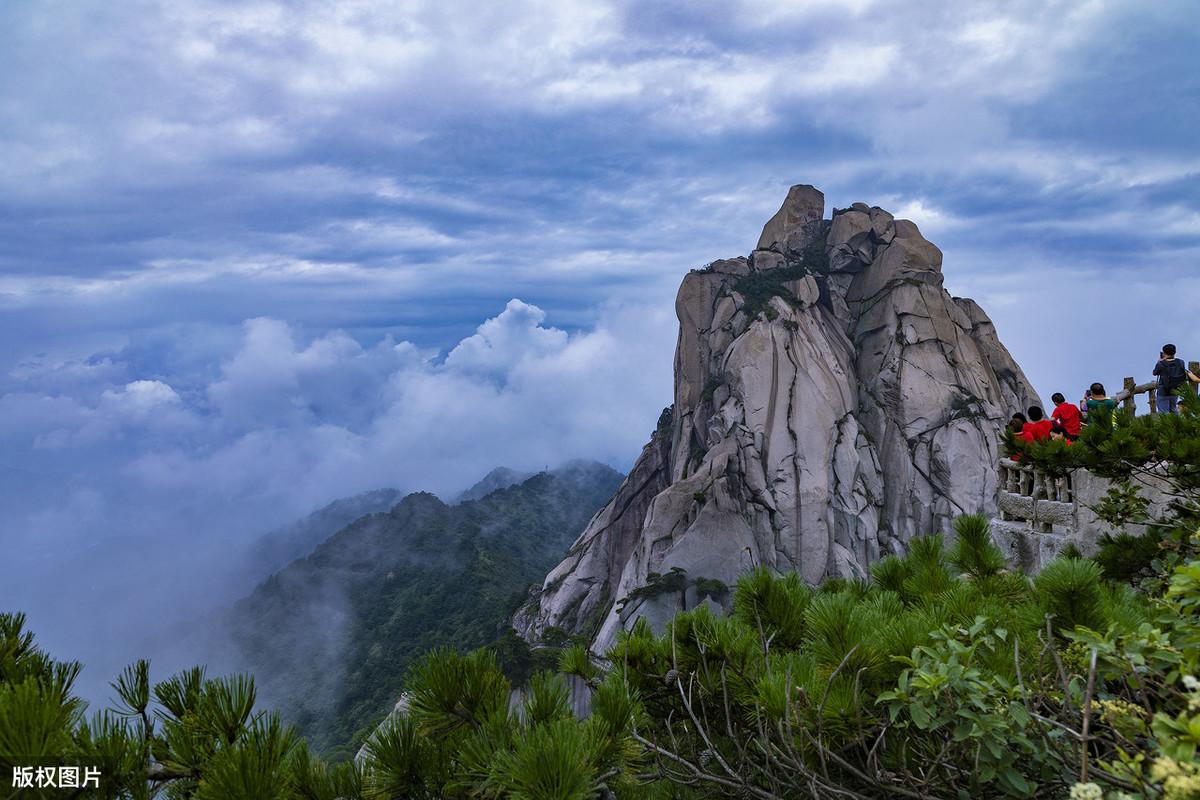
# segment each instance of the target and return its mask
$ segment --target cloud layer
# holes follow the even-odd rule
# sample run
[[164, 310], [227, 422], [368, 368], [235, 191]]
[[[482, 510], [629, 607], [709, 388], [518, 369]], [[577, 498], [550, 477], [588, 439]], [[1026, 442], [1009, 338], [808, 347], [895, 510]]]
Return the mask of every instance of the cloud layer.
[[200, 0], [114, 4], [95, 1], [55, 14], [47, 3], [7, 4], [0, 12], [0, 141], [0, 306], [12, 312], [4, 330], [23, 349], [62, 341], [62, 309], [75, 311], [74, 337], [162, 323], [165, 317], [231, 324], [264, 314], [357, 333], [404, 325], [407, 338], [447, 347], [507, 297], [519, 296], [553, 311], [580, 315], [615, 293], [666, 292], [684, 267], [747, 249], [789, 182], [814, 182], [839, 206], [861, 199], [910, 212], [962, 273], [1009, 272], [1034, 258], [1073, 268], [1181, 271], [1194, 264], [1200, 235], [1197, 159], [1189, 133], [1197, 123], [1195, 72], [1180, 68], [1194, 51], [1196, 10], [1190, 3], [1077, 2], [929, 3], [910, 8], [866, 0], [850, 3], [733, 3], [515, 2], [490, 10], [434, 1], [402, 4]]
[[[106, 628], [88, 597], [136, 583], [171, 600], [203, 596], [244, 536], [336, 496], [378, 485], [444, 490], [462, 485], [493, 466], [537, 467], [570, 456], [594, 456], [627, 467], [669, 394], [672, 295], [685, 269], [747, 251], [792, 182], [817, 184], [833, 207], [864, 200], [912, 218], [944, 251], [947, 288], [979, 299], [1043, 395], [1147, 374], [1161, 342], [1175, 340], [1185, 358], [1200, 355], [1191, 312], [1200, 302], [1200, 158], [1196, 156], [1198, 12], [1188, 0], [1028, 0], [916, 4], [758, 0], [640, 3], [612, 0], [502, 3], [269, 0], [82, 0], [64, 5], [34, 0], [0, 6], [0, 497], [8, 498], [0, 543], [20, 557], [7, 562], [0, 602], [39, 609], [55, 645], [70, 653], [70, 631]], [[133, 620], [148, 601], [133, 593], [120, 612]]]
[[24, 362], [0, 397], [0, 448], [23, 469], [6, 471], [3, 527], [6, 556], [0, 576], [4, 605], [27, 609], [54, 647], [91, 656], [100, 670], [130, 656], [165, 629], [249, 589], [238, 561], [255, 536], [335, 499], [379, 487], [434, 491], [448, 498], [499, 464], [531, 471], [585, 454], [626, 469], [646, 440], [661, 407], [669, 402], [674, 319], [668, 309], [615, 305], [603, 311], [595, 327], [572, 334], [546, 324], [543, 310], [515, 299], [443, 357], [389, 337], [365, 346], [339, 330], [307, 338], [283, 321], [267, 318], [248, 319], [229, 348], [214, 347], [212, 379], [198, 381], [191, 363], [152, 378], [137, 377], [138, 347], [93, 356], [82, 362]]

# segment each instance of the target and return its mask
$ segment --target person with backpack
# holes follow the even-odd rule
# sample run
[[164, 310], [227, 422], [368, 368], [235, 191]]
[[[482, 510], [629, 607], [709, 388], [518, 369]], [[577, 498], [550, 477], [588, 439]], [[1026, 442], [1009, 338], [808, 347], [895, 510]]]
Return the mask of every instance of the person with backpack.
[[1176, 357], [1177, 347], [1169, 342], [1162, 347], [1159, 358], [1152, 373], [1157, 377], [1157, 389], [1156, 406], [1159, 413], [1176, 413], [1178, 400], [1177, 391], [1190, 380], [1200, 384], [1200, 379], [1189, 371], [1182, 360]]

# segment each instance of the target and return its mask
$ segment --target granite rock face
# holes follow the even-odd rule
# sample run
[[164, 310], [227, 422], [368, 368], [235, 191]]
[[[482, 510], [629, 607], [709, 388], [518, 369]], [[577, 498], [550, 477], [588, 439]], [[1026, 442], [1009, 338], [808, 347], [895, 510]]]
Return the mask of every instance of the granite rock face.
[[725, 607], [737, 576], [755, 565], [797, 572], [812, 584], [828, 576], [860, 576], [881, 555], [903, 552], [912, 536], [945, 529], [957, 514], [995, 511], [999, 432], [1013, 411], [1040, 401], [977, 303], [950, 296], [942, 287], [942, 253], [910, 222], [861, 203], [823, 220], [823, 195], [812, 186], [795, 186], [748, 258], [721, 260], [685, 276], [675, 303], [680, 326], [676, 355], [674, 402], [625, 482], [513, 621], [520, 633], [534, 640], [551, 626], [588, 634], [601, 651], [640, 616], [658, 629], [677, 611], [703, 602]]

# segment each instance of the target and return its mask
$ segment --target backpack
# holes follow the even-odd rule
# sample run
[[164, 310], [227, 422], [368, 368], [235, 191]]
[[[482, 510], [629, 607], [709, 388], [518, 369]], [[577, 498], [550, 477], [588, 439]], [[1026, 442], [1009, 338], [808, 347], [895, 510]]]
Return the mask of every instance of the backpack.
[[1160, 376], [1160, 383], [1163, 391], [1171, 393], [1186, 380], [1186, 371], [1182, 361], [1178, 358], [1174, 358], [1164, 362], [1164, 368]]

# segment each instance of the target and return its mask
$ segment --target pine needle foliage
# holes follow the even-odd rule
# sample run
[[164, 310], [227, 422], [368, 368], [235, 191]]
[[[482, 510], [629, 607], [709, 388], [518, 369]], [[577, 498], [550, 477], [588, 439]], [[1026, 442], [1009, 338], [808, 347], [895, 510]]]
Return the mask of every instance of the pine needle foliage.
[[963, 574], [975, 579], [988, 578], [1001, 572], [1006, 566], [1006, 559], [993, 541], [988, 520], [981, 514], [959, 516], [954, 522], [955, 544], [948, 558], [949, 562]]
[[[601, 657], [578, 644], [561, 652], [558, 672], [535, 671], [524, 690], [514, 691], [490, 650], [433, 649], [411, 669], [399, 709], [371, 734], [355, 762], [326, 765], [276, 715], [257, 710], [255, 684], [248, 676], [210, 678], [198, 667], [153, 684], [149, 663], [135, 662], [114, 679], [115, 708], [88, 719], [70, 689], [79, 665], [54, 661], [39, 650], [18, 615], [0, 615], [0, 768], [18, 750], [102, 765], [104, 798], [187, 800], [502, 800], [698, 800], [719, 797], [798, 798], [805, 797], [1050, 798], [1070, 795], [1084, 765], [1102, 788], [1145, 800], [1172, 797], [1161, 776], [1192, 763], [1200, 721], [1200, 689], [1188, 682], [1200, 668], [1200, 559], [1174, 569], [1165, 594], [1152, 604], [1127, 583], [1107, 583], [1097, 562], [1082, 558], [1057, 559], [1032, 578], [997, 566], [978, 519], [960, 522], [949, 554], [938, 537], [920, 537], [872, 571], [873, 582], [833, 580], [814, 593], [793, 574], [750, 573], [736, 584], [733, 613], [716, 617], [707, 605], [677, 614], [658, 634], [641, 618]], [[592, 713], [578, 720], [572, 703], [586, 691]]]
[[233, 738], [237, 745], [220, 749], [206, 767], [204, 775], [199, 781], [195, 795], [196, 800], [229, 800], [233, 798], [255, 798], [259, 800], [289, 800], [294, 796], [295, 784], [290, 768], [290, 758], [297, 745], [297, 739], [293, 731], [283, 726], [276, 714], [257, 718], [251, 725]]
[[533, 676], [526, 690], [524, 709], [529, 724], [538, 725], [571, 718], [572, 712], [566, 684], [561, 675], [549, 672], [539, 672]]
[[907, 564], [908, 576], [904, 579], [900, 593], [908, 600], [933, 597], [954, 588], [955, 580], [949, 569], [943, 540], [940, 534], [914, 537], [908, 544], [909, 551], [905, 558]]
[[432, 651], [415, 665], [408, 687], [411, 697], [411, 710], [421, 728], [432, 736], [445, 736], [471, 726], [476, 726], [498, 710], [506, 707], [510, 686], [497, 666], [494, 655], [490, 650], [481, 650], [465, 655], [444, 648]]
[[905, 582], [913, 575], [913, 564], [908, 560], [896, 555], [889, 555], [870, 565], [870, 573], [875, 584], [884, 589], [894, 592], [899, 595], [904, 593]]
[[812, 600], [812, 592], [794, 571], [782, 576], [775, 576], [766, 567], [758, 567], [739, 578], [734, 590], [734, 613], [737, 618], [753, 628], [761, 629], [765, 634], [781, 645], [791, 647], [798, 645], [803, 639], [805, 628], [805, 612]]
[[808, 608], [805, 618], [807, 630], [805, 649], [812, 654], [819, 665], [831, 672], [840, 668], [852, 676], [863, 674], [869, 678], [875, 678], [883, 660], [877, 635], [883, 624], [883, 618], [876, 608], [856, 600], [850, 592], [841, 592], [834, 594], [822, 594], [815, 598]]
[[1058, 559], [1046, 565], [1034, 580], [1037, 608], [1041, 613], [1050, 617], [1052, 625], [1060, 632], [1069, 632], [1080, 626], [1096, 630], [1103, 630], [1107, 623], [1100, 567], [1094, 561], [1082, 559]]
[[415, 720], [410, 715], [396, 715], [386, 720], [364, 745], [364, 752], [372, 768], [365, 793], [368, 800], [388, 800], [395, 797], [405, 797], [421, 800], [436, 797], [437, 785], [431, 785], [430, 776], [437, 774], [437, 770], [430, 768], [439, 764], [440, 754], [431, 739], [422, 735]]
[[558, 671], [564, 674], [576, 676], [586, 681], [592, 680], [599, 674], [599, 670], [593, 662], [590, 654], [586, 646], [577, 643], [565, 649], [560, 653], [558, 661]]
[[1100, 566], [1105, 577], [1110, 580], [1134, 583], [1152, 572], [1154, 560], [1163, 556], [1163, 538], [1159, 530], [1153, 529], [1141, 535], [1137, 536], [1124, 532], [1103, 535], [1098, 543], [1099, 547], [1094, 559]]
[[111, 685], [120, 701], [116, 712], [128, 717], [141, 717], [145, 715], [151, 701], [149, 670], [149, 661], [142, 659], [126, 667]]

